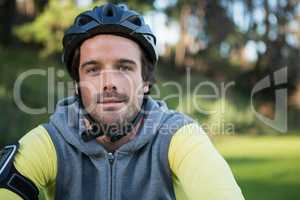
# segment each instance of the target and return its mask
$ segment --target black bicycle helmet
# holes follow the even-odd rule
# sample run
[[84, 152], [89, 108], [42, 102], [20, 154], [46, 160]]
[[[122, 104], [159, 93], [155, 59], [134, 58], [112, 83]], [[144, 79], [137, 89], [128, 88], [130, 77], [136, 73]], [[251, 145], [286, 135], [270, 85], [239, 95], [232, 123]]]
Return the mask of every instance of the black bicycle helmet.
[[108, 3], [99, 7], [96, 7], [91, 10], [86, 11], [80, 14], [76, 17], [73, 25], [65, 32], [63, 40], [63, 54], [62, 58], [63, 62], [67, 67], [69, 72], [71, 72], [72, 61], [75, 49], [80, 46], [83, 41], [89, 38], [98, 34], [112, 34], [122, 36], [130, 39], [138, 43], [141, 47], [148, 57], [150, 62], [155, 65], [158, 59], [158, 56], [156, 48], [156, 38], [149, 26], [145, 24], [144, 20], [142, 16], [136, 12], [128, 9], [126, 5], [122, 4], [117, 5], [110, 3]]

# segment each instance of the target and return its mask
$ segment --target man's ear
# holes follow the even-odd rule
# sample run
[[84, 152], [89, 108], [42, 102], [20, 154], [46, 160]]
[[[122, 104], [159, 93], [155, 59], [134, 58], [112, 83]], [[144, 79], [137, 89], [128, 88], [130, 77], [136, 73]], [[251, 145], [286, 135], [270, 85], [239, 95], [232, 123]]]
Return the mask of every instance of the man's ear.
[[78, 95], [79, 95], [79, 87], [77, 82], [74, 83], [75, 89], [75, 94]]
[[144, 94], [149, 92], [149, 83], [148, 82], [144, 82], [143, 90]]

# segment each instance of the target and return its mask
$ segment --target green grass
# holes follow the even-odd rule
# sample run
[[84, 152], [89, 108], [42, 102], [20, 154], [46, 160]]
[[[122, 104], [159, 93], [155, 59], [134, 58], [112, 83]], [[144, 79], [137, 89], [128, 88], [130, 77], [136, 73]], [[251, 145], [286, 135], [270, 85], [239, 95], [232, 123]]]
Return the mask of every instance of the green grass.
[[299, 188], [300, 184], [300, 136], [260, 136], [255, 137], [245, 136], [223, 136], [219, 137], [213, 138], [213, 142], [222, 155], [223, 155], [230, 165], [238, 183], [242, 190], [246, 200], [300, 200], [300, 192]]

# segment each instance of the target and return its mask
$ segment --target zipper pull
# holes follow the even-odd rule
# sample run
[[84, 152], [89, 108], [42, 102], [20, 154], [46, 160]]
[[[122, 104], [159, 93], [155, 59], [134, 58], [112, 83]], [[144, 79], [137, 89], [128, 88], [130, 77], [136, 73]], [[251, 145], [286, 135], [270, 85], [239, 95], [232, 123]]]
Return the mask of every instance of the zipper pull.
[[109, 152], [111, 153], [108, 153], [108, 159], [110, 164], [113, 164], [115, 158], [113, 153]]

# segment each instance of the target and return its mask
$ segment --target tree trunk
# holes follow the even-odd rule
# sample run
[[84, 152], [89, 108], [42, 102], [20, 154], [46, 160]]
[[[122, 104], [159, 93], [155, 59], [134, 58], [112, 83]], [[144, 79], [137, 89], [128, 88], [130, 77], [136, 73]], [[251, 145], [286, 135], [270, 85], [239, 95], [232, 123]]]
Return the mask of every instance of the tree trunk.
[[15, 10], [16, 12], [15, 5], [16, 5], [15, 0], [0, 0], [0, 43], [5, 46], [7, 46], [11, 44], [12, 40], [12, 28], [15, 17]]
[[175, 59], [176, 66], [181, 66], [184, 62], [186, 51], [186, 41], [188, 36], [187, 29], [187, 24], [188, 16], [190, 15], [191, 9], [189, 5], [184, 5], [181, 10], [180, 17], [180, 38], [176, 46]]

